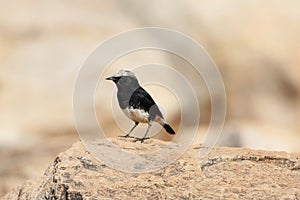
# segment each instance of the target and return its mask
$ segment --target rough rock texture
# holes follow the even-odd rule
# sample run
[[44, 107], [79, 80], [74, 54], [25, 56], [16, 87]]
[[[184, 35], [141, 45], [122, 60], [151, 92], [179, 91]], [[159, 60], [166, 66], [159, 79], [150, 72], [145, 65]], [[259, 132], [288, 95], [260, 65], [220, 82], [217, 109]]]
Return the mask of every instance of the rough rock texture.
[[[250, 149], [228, 148], [217, 148], [212, 151], [209, 156], [203, 159], [198, 159], [199, 151], [203, 148], [199, 145], [195, 145], [191, 147], [177, 160], [170, 165], [164, 168], [153, 172], [145, 173], [128, 173], [115, 170], [96, 160], [84, 147], [81, 142], [77, 142], [68, 150], [60, 154], [49, 167], [40, 179], [26, 182], [3, 197], [3, 199], [96, 199], [110, 198], [119, 199], [196, 199], [205, 199], [209, 198], [216, 199], [300, 199], [300, 153], [294, 153], [290, 154], [282, 152], [255, 151]], [[138, 143], [133, 143], [131, 139], [112, 139], [113, 143], [126, 150], [147, 154], [164, 146], [167, 143], [157, 140], [148, 140], [144, 144]]]

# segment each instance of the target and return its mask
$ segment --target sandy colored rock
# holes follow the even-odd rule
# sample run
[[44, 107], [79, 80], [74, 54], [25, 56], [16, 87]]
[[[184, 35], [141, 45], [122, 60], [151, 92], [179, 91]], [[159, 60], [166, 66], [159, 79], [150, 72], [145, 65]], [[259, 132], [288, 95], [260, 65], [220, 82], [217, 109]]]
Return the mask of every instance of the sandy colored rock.
[[[232, 199], [300, 199], [300, 153], [289, 154], [284, 152], [255, 151], [250, 149], [230, 148], [217, 148], [213, 150], [209, 156], [203, 159], [198, 159], [199, 152], [203, 147], [199, 145], [195, 145], [189, 148], [181, 157], [171, 164], [166, 167], [153, 172], [143, 173], [128, 173], [115, 170], [100, 162], [93, 157], [85, 148], [81, 142], [77, 142], [67, 151], [59, 154], [40, 179], [28, 181], [7, 194], [3, 199], [101, 199], [105, 198], [122, 199]], [[124, 149], [128, 149], [137, 153], [147, 154], [164, 146], [166, 142], [152, 139], [143, 144], [139, 143], [133, 143], [131, 139], [112, 139], [113, 143]], [[104, 146], [107, 141], [102, 141]]]

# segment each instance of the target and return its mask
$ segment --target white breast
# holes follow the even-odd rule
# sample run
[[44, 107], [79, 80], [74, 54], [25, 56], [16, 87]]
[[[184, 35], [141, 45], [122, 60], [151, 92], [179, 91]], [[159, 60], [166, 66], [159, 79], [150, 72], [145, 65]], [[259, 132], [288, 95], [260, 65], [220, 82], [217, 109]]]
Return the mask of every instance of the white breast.
[[132, 107], [128, 107], [130, 108], [123, 109], [123, 111], [127, 117], [134, 121], [142, 123], [147, 123], [149, 122], [148, 117], [149, 119], [149, 113], [142, 109], [135, 109]]

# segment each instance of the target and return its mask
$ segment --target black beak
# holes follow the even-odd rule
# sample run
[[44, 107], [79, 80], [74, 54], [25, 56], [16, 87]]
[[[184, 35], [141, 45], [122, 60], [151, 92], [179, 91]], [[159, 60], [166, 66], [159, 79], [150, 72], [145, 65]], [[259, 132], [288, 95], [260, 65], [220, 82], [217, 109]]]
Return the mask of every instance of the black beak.
[[116, 80], [116, 78], [112, 76], [113, 77], [109, 77], [105, 79], [107, 80], [112, 80], [112, 81]]

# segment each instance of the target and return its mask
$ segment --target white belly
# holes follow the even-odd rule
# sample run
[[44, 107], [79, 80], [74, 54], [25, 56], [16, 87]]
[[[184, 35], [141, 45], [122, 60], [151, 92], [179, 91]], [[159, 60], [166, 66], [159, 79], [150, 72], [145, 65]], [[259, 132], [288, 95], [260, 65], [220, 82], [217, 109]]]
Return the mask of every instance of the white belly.
[[149, 113], [141, 109], [135, 109], [132, 107], [124, 109], [123, 110], [123, 111], [127, 117], [136, 122], [144, 123], [148, 123], [149, 122], [148, 117], [149, 119]]

